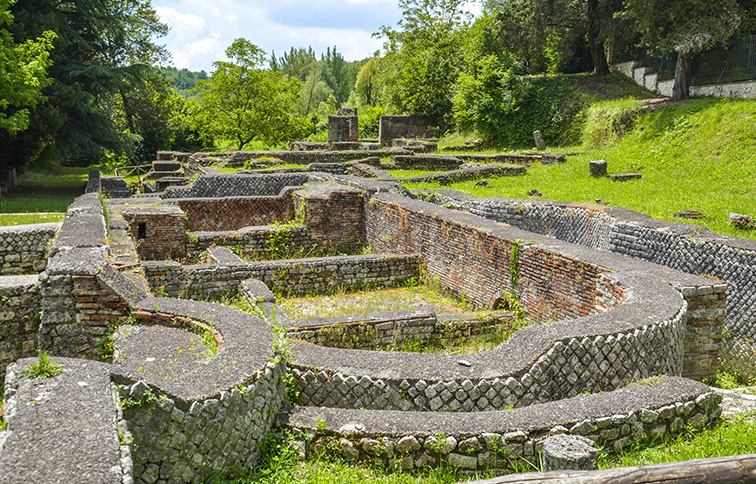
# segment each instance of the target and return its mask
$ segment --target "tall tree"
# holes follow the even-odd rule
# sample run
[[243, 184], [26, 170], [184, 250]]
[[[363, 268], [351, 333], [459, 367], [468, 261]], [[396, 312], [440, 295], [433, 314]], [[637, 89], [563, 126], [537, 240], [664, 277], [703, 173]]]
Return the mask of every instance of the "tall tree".
[[168, 28], [158, 22], [154, 11], [147, 0], [79, 0], [75, 2], [63, 2], [55, 0], [21, 0], [11, 8], [16, 20], [10, 30], [17, 42], [38, 37], [45, 31], [52, 30], [59, 34], [50, 57], [53, 63], [49, 71], [53, 83], [42, 91], [48, 102], [38, 105], [30, 114], [31, 128], [15, 137], [0, 136], [0, 142], [5, 146], [8, 159], [14, 164], [23, 166], [31, 160], [42, 158], [65, 164], [86, 165], [100, 161], [106, 154], [129, 154], [141, 136], [137, 133], [121, 131], [112, 118], [113, 96], [123, 97], [131, 87], [149, 82], [150, 72], [145, 64], [165, 61], [167, 52], [151, 40], [165, 33]]
[[658, 0], [626, 0], [623, 15], [635, 22], [639, 31], [642, 35], [642, 41], [652, 52], [663, 53], [673, 51], [677, 53], [677, 60], [673, 92], [673, 99], [680, 99], [688, 96], [691, 80], [692, 58], [697, 53], [723, 43], [741, 31], [741, 24], [751, 24], [750, 20], [744, 23], [745, 12], [735, 0], [721, 0], [714, 2], [707, 0], [674, 1]]
[[239, 150], [254, 140], [260, 140], [270, 145], [275, 145], [301, 137], [309, 128], [308, 121], [293, 113], [302, 84], [296, 79], [277, 71], [265, 71], [260, 68], [265, 61], [264, 52], [246, 39], [241, 38], [235, 40], [225, 53], [231, 62], [219, 61], [214, 63], [215, 69], [210, 78], [199, 82], [194, 91], [198, 94], [198, 103], [195, 115], [198, 125], [212, 135], [235, 141]]
[[385, 55], [379, 66], [384, 104], [393, 105], [394, 109], [426, 117], [431, 123], [446, 129], [451, 123], [452, 89], [462, 66], [459, 51], [470, 18], [462, 9], [464, 0], [400, 0], [399, 5], [402, 10], [402, 18], [399, 23], [400, 31], [384, 25], [379, 33], [388, 40], [384, 43]]
[[[8, 9], [16, 0], [0, 0], [0, 129], [12, 136], [26, 129], [29, 124], [29, 110], [43, 100], [42, 89], [51, 83], [46, 74], [47, 68], [51, 65], [49, 53], [56, 35], [50, 31], [44, 32], [41, 37], [19, 44], [15, 43], [10, 32], [2, 26], [12, 24], [13, 17]], [[1, 164], [6, 160], [0, 160]]]

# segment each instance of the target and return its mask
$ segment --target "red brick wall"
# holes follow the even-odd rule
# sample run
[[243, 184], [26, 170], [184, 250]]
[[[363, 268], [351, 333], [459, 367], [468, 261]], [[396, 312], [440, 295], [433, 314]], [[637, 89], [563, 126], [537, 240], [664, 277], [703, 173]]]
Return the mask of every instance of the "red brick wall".
[[[366, 206], [366, 240], [377, 252], [418, 253], [424, 258], [430, 279], [438, 279], [439, 285], [479, 307], [489, 307], [499, 298], [512, 290], [510, 260], [514, 241], [458, 220], [446, 209], [441, 216], [431, 205], [412, 201], [390, 203], [373, 197]], [[597, 266], [568, 256], [530, 245], [525, 242], [518, 242], [520, 246], [518, 261], [519, 275], [515, 290], [520, 302], [532, 318], [539, 320], [584, 316], [615, 305], [624, 299], [624, 290], [612, 286], [611, 279], [600, 273]], [[460, 215], [460, 220], [471, 217]]]
[[293, 204], [290, 196], [282, 197], [247, 197], [204, 199], [182, 199], [175, 201], [186, 214], [188, 219], [188, 230], [193, 232], [202, 231], [231, 231], [250, 226], [269, 225], [275, 222], [283, 222], [291, 220], [293, 215]]
[[130, 233], [136, 244], [139, 257], [143, 260], [163, 260], [173, 258], [181, 258], [186, 256], [186, 222], [184, 214], [178, 207], [167, 205], [156, 208], [149, 208], [132, 211], [124, 211], [123, 215], [128, 224]]

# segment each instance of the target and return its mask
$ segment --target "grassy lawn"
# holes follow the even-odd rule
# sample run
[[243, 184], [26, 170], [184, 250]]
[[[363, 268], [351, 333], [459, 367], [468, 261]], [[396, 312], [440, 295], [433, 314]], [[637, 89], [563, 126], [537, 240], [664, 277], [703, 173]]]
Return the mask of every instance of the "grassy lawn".
[[[752, 129], [756, 122], [756, 101], [699, 99], [668, 107], [646, 115], [637, 120], [636, 128], [607, 148], [593, 150], [587, 154], [568, 157], [566, 164], [531, 167], [525, 176], [489, 179], [490, 186], [477, 188], [474, 181], [460, 182], [443, 187], [467, 192], [478, 197], [504, 197], [528, 199], [527, 191], [535, 189], [543, 193], [543, 199], [569, 202], [592, 203], [599, 199], [604, 204], [632, 209], [649, 215], [657, 219], [702, 225], [718, 233], [756, 240], [756, 231], [737, 230], [728, 224], [728, 215], [732, 212], [756, 216], [756, 132]], [[605, 178], [597, 179], [589, 175], [588, 162], [597, 159], [608, 160], [610, 173], [640, 172], [644, 179], [625, 182], [613, 182]], [[697, 210], [706, 215], [704, 219], [689, 221], [674, 217], [674, 213], [686, 209]], [[408, 188], [440, 188], [439, 183], [407, 183]]]
[[68, 207], [76, 197], [84, 193], [88, 172], [87, 168], [74, 168], [64, 167], [41, 172], [26, 172], [21, 176], [20, 185], [12, 192], [0, 198], [0, 225], [14, 225], [53, 222], [61, 220]]
[[629, 450], [613, 455], [601, 452], [599, 459], [600, 469], [634, 466], [736, 455], [756, 453], [756, 415], [751, 413], [740, 415], [730, 420], [726, 420], [713, 429], [697, 432], [688, 429], [675, 439], [653, 443], [637, 444]]

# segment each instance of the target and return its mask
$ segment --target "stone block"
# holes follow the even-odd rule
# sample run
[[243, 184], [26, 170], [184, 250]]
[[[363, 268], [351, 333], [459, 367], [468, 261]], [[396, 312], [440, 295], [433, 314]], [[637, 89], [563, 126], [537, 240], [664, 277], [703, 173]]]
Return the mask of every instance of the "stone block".
[[543, 471], [549, 471], [569, 469], [576, 470], [594, 470], [599, 468], [597, 463], [598, 453], [593, 442], [589, 439], [581, 436], [562, 434], [550, 437], [543, 443]]

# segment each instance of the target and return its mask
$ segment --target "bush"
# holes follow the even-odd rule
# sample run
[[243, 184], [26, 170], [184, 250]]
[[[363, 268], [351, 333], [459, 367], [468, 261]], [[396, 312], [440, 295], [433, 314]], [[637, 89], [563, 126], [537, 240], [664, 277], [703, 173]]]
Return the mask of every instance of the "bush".
[[454, 101], [454, 114], [459, 129], [466, 132], [478, 132], [486, 144], [531, 147], [533, 143], [533, 131], [540, 130], [547, 144], [558, 144], [564, 140], [570, 124], [583, 105], [569, 77], [531, 76], [518, 76], [518, 65], [513, 61], [504, 62], [492, 55], [479, 60], [474, 74], [461, 74], [456, 85]]

